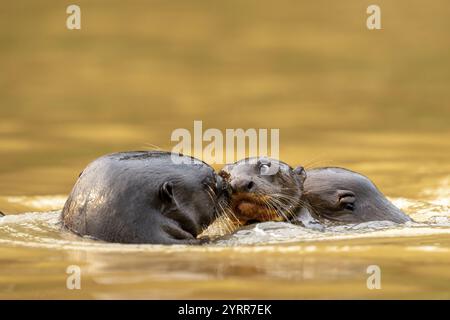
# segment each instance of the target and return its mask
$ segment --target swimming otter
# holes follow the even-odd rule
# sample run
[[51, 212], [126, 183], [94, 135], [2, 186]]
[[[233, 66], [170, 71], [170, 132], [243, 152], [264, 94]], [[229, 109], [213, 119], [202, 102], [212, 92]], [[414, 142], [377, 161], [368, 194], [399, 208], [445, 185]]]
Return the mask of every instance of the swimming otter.
[[88, 236], [109, 242], [130, 243], [173, 244], [198, 244], [197, 235], [220, 214], [220, 207], [228, 202], [228, 186], [209, 165], [197, 159], [167, 152], [151, 151], [136, 151], [111, 154], [96, 159], [81, 173], [62, 211], [62, 220], [64, 227], [79, 235]]
[[242, 224], [260, 221], [279, 220], [287, 220], [300, 223], [309, 228], [323, 229], [323, 224], [336, 223], [354, 223], [385, 220], [401, 223], [412, 220], [390, 202], [367, 177], [355, 172], [341, 168], [318, 168], [305, 171], [303, 167], [298, 167], [294, 169], [282, 161], [261, 157], [242, 159], [234, 164], [227, 165], [218, 173], [229, 182], [233, 192], [231, 204], [234, 212]]

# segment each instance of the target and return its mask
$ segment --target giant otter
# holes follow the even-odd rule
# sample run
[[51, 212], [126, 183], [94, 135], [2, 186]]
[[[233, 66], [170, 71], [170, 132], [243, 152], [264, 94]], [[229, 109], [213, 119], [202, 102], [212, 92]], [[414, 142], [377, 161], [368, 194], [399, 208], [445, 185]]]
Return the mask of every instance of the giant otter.
[[254, 157], [241, 160], [235, 163], [226, 165], [219, 174], [229, 182], [233, 191], [231, 205], [234, 212], [242, 224], [248, 224], [253, 222], [275, 220], [287, 220], [300, 223], [307, 227], [321, 229], [324, 225], [332, 223], [354, 223], [385, 220], [401, 223], [412, 220], [390, 202], [367, 177], [355, 172], [341, 168], [318, 168], [305, 171], [303, 167], [292, 168], [287, 164], [278, 160], [261, 157]]
[[139, 151], [110, 154], [97, 159], [87, 166], [81, 174], [64, 206], [62, 213], [62, 220], [64, 227], [81, 236], [88, 236], [109, 242], [128, 243], [173, 244], [196, 244], [200, 242], [196, 236], [219, 215], [221, 206], [227, 204], [229, 188], [222, 178], [216, 174], [210, 166], [198, 159], [168, 152], [150, 151]]

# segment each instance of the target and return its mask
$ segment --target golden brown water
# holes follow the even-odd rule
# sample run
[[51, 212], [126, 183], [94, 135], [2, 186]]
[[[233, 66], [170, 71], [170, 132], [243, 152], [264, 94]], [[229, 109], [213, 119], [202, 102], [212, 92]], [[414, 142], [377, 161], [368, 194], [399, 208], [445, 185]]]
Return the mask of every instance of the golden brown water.
[[[8, 214], [0, 224], [0, 298], [450, 298], [450, 36], [449, 1], [377, 1], [382, 10], [382, 31], [370, 31], [365, 28], [367, 1], [261, 1], [257, 0], [197, 1], [132, 1], [77, 1], [82, 10], [82, 31], [70, 31], [65, 28], [65, 5], [57, 1], [10, 1], [1, 5], [0, 16], [0, 210]], [[175, 128], [192, 128], [193, 120], [202, 120], [205, 128], [280, 128], [280, 158], [293, 165], [320, 166], [343, 166], [367, 175], [399, 206], [422, 224], [401, 227], [372, 225], [358, 229], [330, 230], [322, 236], [283, 226], [273, 234], [258, 230], [204, 247], [131, 246], [98, 243], [59, 232], [57, 213], [47, 211], [60, 209], [78, 174], [88, 162], [103, 154], [121, 150], [171, 148], [170, 135]], [[67, 265], [80, 265], [82, 272], [82, 290], [66, 290]], [[368, 290], [366, 267], [379, 264], [382, 272], [382, 290]]]

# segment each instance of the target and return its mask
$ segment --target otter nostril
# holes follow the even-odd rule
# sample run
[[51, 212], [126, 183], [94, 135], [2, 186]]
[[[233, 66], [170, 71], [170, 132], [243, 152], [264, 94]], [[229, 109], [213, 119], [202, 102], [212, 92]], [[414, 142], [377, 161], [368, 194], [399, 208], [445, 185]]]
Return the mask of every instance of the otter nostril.
[[247, 190], [250, 191], [254, 186], [254, 182], [252, 181], [250, 181], [247, 185]]

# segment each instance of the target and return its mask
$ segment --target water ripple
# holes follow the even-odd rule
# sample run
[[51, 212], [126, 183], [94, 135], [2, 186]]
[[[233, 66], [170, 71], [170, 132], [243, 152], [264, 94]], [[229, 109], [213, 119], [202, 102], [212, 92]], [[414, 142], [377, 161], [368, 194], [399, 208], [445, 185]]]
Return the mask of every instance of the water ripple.
[[[306, 243], [366, 238], [411, 237], [446, 234], [450, 234], [450, 219], [448, 206], [434, 202], [417, 201], [403, 198], [391, 199], [398, 206], [413, 217], [417, 222], [409, 222], [401, 225], [386, 221], [369, 222], [328, 227], [323, 232], [308, 229], [287, 223], [275, 222], [260, 223], [242, 228], [231, 234], [219, 237], [208, 245], [199, 247], [154, 245], [127, 245], [106, 243], [76, 236], [61, 229], [60, 220], [60, 211], [32, 212], [14, 215], [8, 215], [0, 219], [0, 244], [14, 246], [55, 249], [70, 249], [92, 251], [162, 251], [166, 252], [191, 251], [204, 251], [238, 250], [242, 252], [249, 250], [254, 252], [258, 250], [283, 252], [287, 250], [307, 251], [313, 248]], [[35, 203], [55, 206], [55, 202], [50, 199], [41, 198]], [[290, 243], [289, 249], [279, 244]], [[60, 196], [55, 201], [60, 202]], [[306, 245], [298, 245], [302, 242]], [[415, 250], [419, 250], [416, 246]]]

